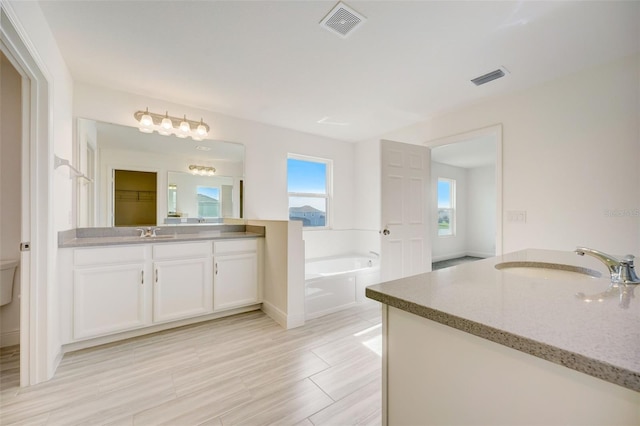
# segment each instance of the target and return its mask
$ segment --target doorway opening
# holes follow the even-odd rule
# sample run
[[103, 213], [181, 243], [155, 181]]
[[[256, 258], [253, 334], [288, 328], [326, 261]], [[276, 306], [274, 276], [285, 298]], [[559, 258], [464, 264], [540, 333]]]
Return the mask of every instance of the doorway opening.
[[157, 173], [127, 170], [114, 170], [114, 226], [156, 226], [157, 197]]
[[20, 315], [21, 285], [20, 251], [22, 218], [22, 186], [16, 183], [16, 176], [21, 176], [22, 170], [22, 77], [4, 53], [0, 50], [0, 112], [0, 184], [0, 260], [0, 348], [2, 364], [0, 371], [0, 381], [5, 386], [20, 386]]
[[440, 269], [497, 255], [502, 251], [501, 207], [502, 201], [502, 182], [501, 157], [502, 135], [501, 126], [497, 125], [433, 141], [427, 144], [431, 149], [432, 220], [431, 226], [432, 270]]

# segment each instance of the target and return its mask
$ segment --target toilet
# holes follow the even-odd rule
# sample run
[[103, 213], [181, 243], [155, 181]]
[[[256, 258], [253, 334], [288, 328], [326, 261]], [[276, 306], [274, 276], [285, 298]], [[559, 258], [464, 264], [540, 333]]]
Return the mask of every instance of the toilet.
[[10, 303], [12, 300], [15, 271], [19, 263], [17, 260], [0, 260], [0, 307]]

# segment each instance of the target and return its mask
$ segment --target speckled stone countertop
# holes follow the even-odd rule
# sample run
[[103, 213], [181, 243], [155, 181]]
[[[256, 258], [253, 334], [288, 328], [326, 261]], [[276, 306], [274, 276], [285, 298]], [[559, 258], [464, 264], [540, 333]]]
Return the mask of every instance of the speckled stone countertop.
[[[572, 252], [530, 249], [375, 285], [366, 289], [367, 297], [391, 306], [613, 383], [640, 393], [640, 298], [633, 298], [633, 291], [640, 293], [639, 286], [629, 286], [606, 293], [610, 286], [609, 274], [604, 265], [592, 257], [581, 257]], [[600, 278], [563, 271], [552, 271], [547, 274], [543, 268], [524, 273], [522, 268], [497, 269], [496, 265], [506, 262], [524, 262], [537, 267], [553, 264], [578, 266], [584, 272], [597, 271], [601, 274]]]
[[96, 228], [81, 228], [60, 232], [58, 236], [58, 248], [67, 248], [140, 244], [161, 243], [170, 243], [219, 239], [255, 238], [265, 237], [265, 228], [261, 226], [241, 225], [195, 225], [193, 226], [169, 226], [153, 227], [158, 229], [156, 237], [140, 237], [140, 232], [134, 227]]

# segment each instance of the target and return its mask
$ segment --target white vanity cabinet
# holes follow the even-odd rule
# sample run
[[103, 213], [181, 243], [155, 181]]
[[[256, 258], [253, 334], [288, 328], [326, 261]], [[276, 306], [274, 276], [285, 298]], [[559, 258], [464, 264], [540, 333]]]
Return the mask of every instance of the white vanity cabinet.
[[260, 302], [260, 296], [258, 276], [258, 245], [256, 239], [245, 239], [243, 240], [236, 240], [214, 241], [214, 290], [213, 305], [214, 311], [218, 311], [256, 303]]
[[261, 298], [261, 258], [262, 242], [254, 238], [226, 240], [167, 241], [139, 244], [71, 248], [59, 250], [58, 259], [59, 264], [61, 337], [65, 350], [74, 350], [233, 314], [258, 309]]
[[169, 321], [206, 314], [212, 312], [212, 299], [213, 287], [212, 272], [211, 241], [204, 242], [173, 244], [158, 244], [153, 246], [153, 266], [154, 270], [153, 283], [153, 323]]
[[151, 283], [151, 276], [146, 259], [146, 251], [144, 246], [125, 246], [116, 248], [105, 247], [75, 250], [73, 258], [74, 263], [72, 292], [73, 320], [73, 339], [80, 339], [144, 327], [150, 323], [146, 293]]

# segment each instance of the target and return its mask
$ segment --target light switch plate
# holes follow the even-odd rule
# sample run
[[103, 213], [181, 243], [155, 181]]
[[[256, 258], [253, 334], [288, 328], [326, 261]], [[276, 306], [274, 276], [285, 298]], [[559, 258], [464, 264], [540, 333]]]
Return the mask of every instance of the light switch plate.
[[507, 214], [507, 221], [513, 223], [522, 223], [522, 224], [526, 223], [526, 211], [508, 211]]

